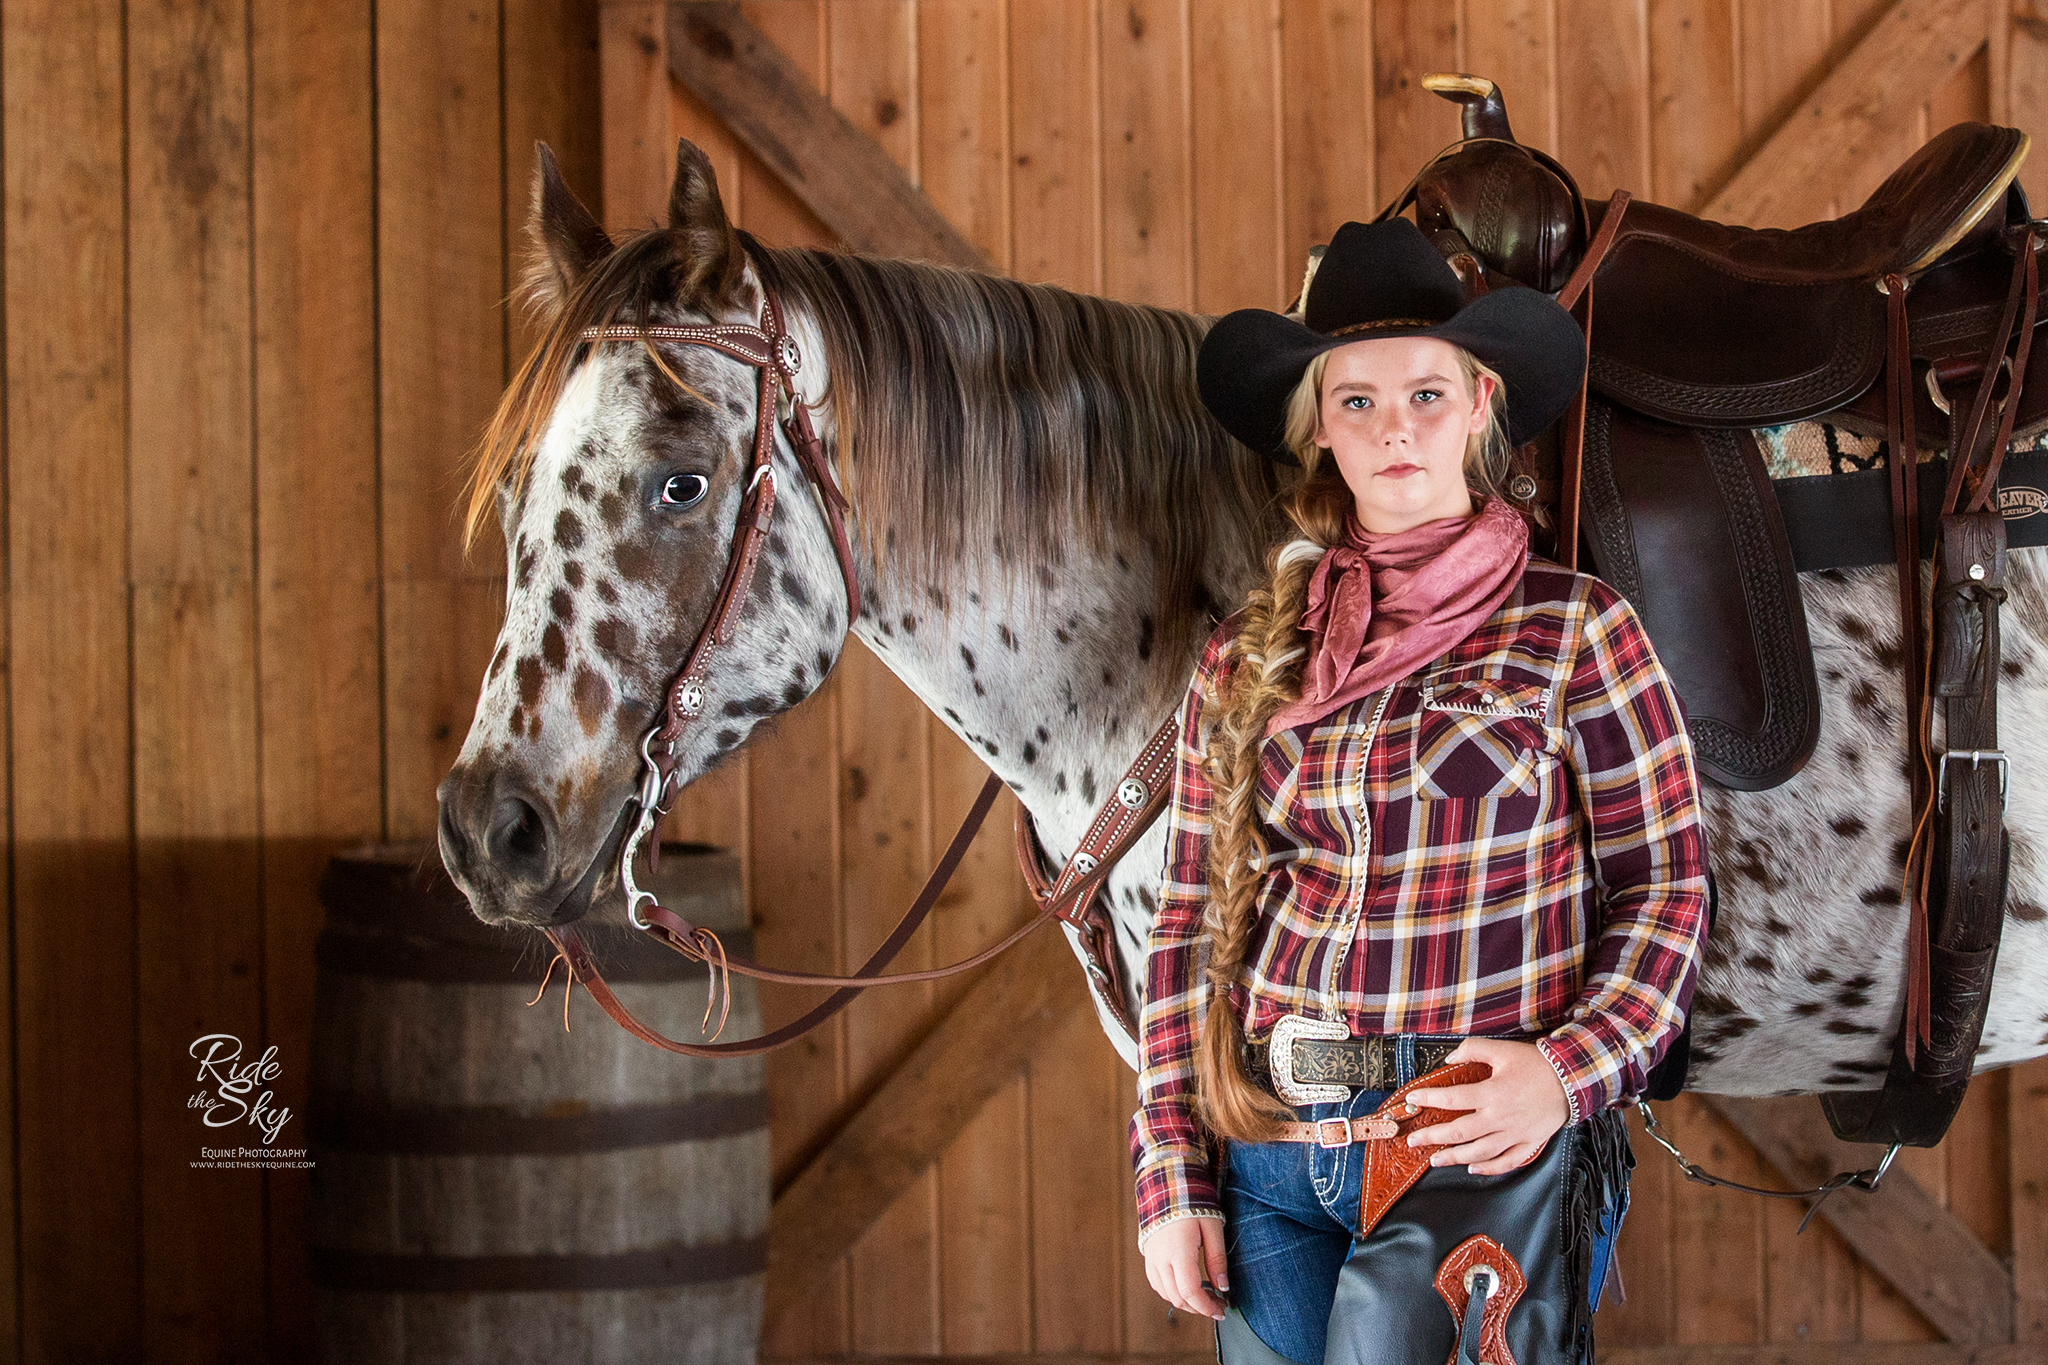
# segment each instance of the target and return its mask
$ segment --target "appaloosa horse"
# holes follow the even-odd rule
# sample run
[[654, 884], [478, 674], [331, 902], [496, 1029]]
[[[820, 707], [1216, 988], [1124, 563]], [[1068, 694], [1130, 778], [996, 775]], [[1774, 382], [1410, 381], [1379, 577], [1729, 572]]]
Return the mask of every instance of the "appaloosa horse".
[[[584, 330], [606, 323], [758, 322], [766, 284], [802, 352], [797, 384], [848, 481], [861, 616], [850, 622], [826, 519], [785, 442], [776, 450], [781, 506], [703, 724], [685, 738], [678, 775], [691, 781], [819, 687], [853, 632], [1016, 791], [1055, 857], [1075, 848], [1099, 800], [1181, 694], [1204, 636], [1253, 583], [1273, 537], [1273, 472], [1209, 421], [1193, 390], [1193, 357], [1208, 320], [928, 265], [762, 246], [732, 229], [703, 155], [682, 145], [667, 226], [611, 242], [542, 157], [536, 177], [530, 298], [549, 325], [545, 341], [511, 390], [479, 454], [477, 513], [497, 507], [511, 560], [507, 616], [461, 757], [442, 788], [441, 842], [448, 869], [486, 922], [548, 927], [616, 893], [616, 851], [641, 772], [638, 746], [673, 672], [705, 620], [732, 541], [756, 420], [756, 371], [705, 348], [584, 343]], [[1905, 911], [1897, 891], [1908, 809], [1891, 569], [1806, 574], [1802, 586], [1822, 687], [1822, 743], [1801, 774], [1765, 793], [1706, 792], [1721, 906], [1694, 1005], [1693, 1088], [1737, 1095], [1870, 1087], [1885, 1072], [1901, 1013]], [[2011, 764], [2009, 915], [1979, 1067], [2048, 1053], [2048, 726], [2048, 551], [2011, 555], [2001, 700]], [[1138, 982], [1163, 851], [1163, 822], [1118, 867], [1108, 887], [1127, 982]], [[1128, 1061], [1134, 1045], [1105, 1015], [1105, 1027]]]

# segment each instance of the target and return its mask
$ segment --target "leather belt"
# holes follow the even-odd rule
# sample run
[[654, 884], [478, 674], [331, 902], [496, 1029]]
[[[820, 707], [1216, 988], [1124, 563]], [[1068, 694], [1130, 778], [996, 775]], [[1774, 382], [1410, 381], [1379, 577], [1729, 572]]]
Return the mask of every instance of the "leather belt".
[[1313, 1142], [1326, 1149], [1346, 1148], [1356, 1142], [1391, 1139], [1400, 1133], [1399, 1123], [1391, 1118], [1361, 1116], [1349, 1119], [1339, 1117], [1309, 1122], [1293, 1122], [1281, 1124], [1274, 1140], [1292, 1142]]
[[[1290, 1103], [1302, 1103], [1290, 1095], [1306, 1086], [1342, 1086], [1354, 1089], [1393, 1090], [1398, 1086], [1398, 1040], [1395, 1036], [1373, 1035], [1338, 1039], [1307, 1037], [1285, 1027], [1276, 1027], [1272, 1037], [1251, 1045], [1248, 1069], [1252, 1079]], [[1449, 1038], [1434, 1040], [1418, 1039], [1413, 1043], [1415, 1071], [1418, 1075], [1440, 1067], [1463, 1039]]]

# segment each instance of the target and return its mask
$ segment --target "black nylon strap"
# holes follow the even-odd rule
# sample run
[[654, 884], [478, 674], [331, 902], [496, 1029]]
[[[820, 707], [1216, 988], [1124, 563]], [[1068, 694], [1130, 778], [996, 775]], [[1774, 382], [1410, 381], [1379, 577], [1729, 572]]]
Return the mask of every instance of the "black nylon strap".
[[[1852, 473], [1773, 480], [1796, 569], [1853, 568], [1892, 562], [1891, 517], [1885, 468]], [[1998, 479], [2009, 549], [2048, 545], [2048, 452], [2011, 453], [2003, 462]], [[1923, 558], [1932, 555], [1943, 489], [1948, 476], [1948, 460], [1940, 459], [1918, 465], [1919, 550]]]

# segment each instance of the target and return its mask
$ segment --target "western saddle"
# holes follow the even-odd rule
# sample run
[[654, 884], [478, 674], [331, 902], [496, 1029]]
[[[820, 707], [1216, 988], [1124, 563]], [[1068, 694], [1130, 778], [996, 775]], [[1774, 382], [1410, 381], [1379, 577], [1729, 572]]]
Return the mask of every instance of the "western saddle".
[[[1409, 209], [1475, 293], [1510, 281], [1555, 293], [1589, 332], [1589, 374], [1579, 402], [1545, 439], [1517, 453], [1509, 493], [1554, 531], [1556, 558], [1575, 567], [1581, 554], [1636, 607], [1684, 702], [1702, 775], [1727, 788], [1758, 791], [1786, 781], [1804, 765], [1819, 738], [1819, 699], [1797, 572], [1892, 562], [1897, 568], [1913, 818], [1904, 875], [1910, 903], [1907, 1009], [1883, 1089], [1823, 1095], [1835, 1131], [1848, 1140], [1933, 1145], [1959, 1107], [1983, 1027], [2001, 921], [2008, 860], [2002, 818], [2006, 762], [1997, 742], [1998, 617], [2007, 548], [2048, 543], [2048, 455], [2006, 455], [2013, 437], [2048, 420], [2048, 349], [2030, 345], [2039, 312], [2038, 231], [2015, 179], [2029, 139], [2017, 130], [1966, 122], [1931, 139], [1852, 214], [1788, 231], [1719, 224], [1621, 194], [1590, 204], [1556, 160], [1515, 143], [1498, 88], [1474, 76], [1426, 76], [1425, 87], [1462, 105], [1463, 137], [1428, 164], [1382, 217]], [[1755, 431], [1824, 416], [1830, 426], [1884, 440], [1883, 469], [1773, 482]], [[1931, 706], [1944, 704], [1946, 752], [1932, 752]], [[1932, 556], [1933, 590], [1922, 589], [1921, 559]], [[1922, 441], [1946, 453], [1921, 461]]]

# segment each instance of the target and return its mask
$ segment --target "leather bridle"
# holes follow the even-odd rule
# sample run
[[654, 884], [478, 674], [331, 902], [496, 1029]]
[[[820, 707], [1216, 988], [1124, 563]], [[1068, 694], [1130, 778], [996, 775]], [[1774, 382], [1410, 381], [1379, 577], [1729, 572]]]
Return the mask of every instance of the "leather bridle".
[[[644, 842], [653, 865], [660, 843], [651, 839], [675, 794], [681, 739], [709, 707], [716, 661], [733, 640], [735, 618], [750, 586], [778, 495], [773, 464], [779, 395], [787, 393], [790, 415], [781, 422], [800, 466], [820, 497], [844, 582], [849, 632], [862, 607], [844, 516], [848, 507], [796, 383], [802, 352], [784, 327], [774, 294], [762, 285], [761, 324], [659, 325], [606, 324], [582, 332], [585, 343], [620, 341], [705, 347], [751, 366], [760, 373], [754, 450], [729, 557], [711, 613], [685, 661], [664, 690], [661, 712], [641, 739], [642, 777], [632, 802], [639, 808], [618, 857], [630, 924], [678, 953], [706, 964], [710, 979], [705, 1028], [715, 1007], [720, 1023], [706, 1043], [683, 1043], [666, 1037], [634, 1018], [605, 981], [575, 925], [546, 930], [570, 973], [624, 1030], [663, 1050], [694, 1056], [742, 1056], [762, 1054], [800, 1038], [870, 986], [934, 980], [980, 967], [1053, 917], [1075, 926], [1102, 996], [1128, 1030], [1114, 971], [1114, 949], [1095, 898], [1115, 864], [1164, 808], [1178, 732], [1177, 718], [1169, 718], [1133, 763], [1053, 887], [1032, 886], [1040, 910], [1016, 930], [984, 951], [942, 968], [885, 975], [883, 971], [927, 917], [992, 807], [1003, 781], [991, 772], [945, 854], [896, 928], [856, 972], [844, 976], [772, 969], [728, 954], [715, 933], [671, 911], [635, 880], [634, 862]], [[830, 996], [792, 1022], [752, 1040], [718, 1043], [729, 1006], [731, 973], [771, 982], [836, 988]], [[1020, 838], [1030, 818], [1019, 809]]]

